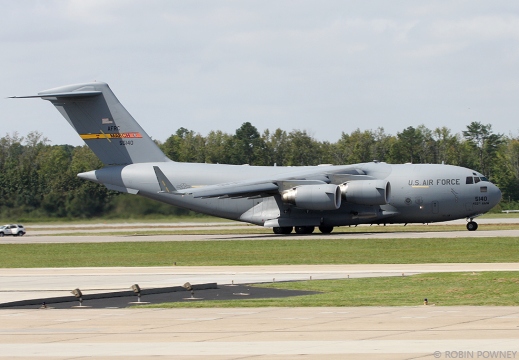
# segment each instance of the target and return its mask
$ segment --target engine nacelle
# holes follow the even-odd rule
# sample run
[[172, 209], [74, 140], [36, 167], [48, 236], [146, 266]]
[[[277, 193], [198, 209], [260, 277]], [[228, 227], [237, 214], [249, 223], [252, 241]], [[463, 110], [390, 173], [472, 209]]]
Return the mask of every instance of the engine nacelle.
[[390, 183], [385, 180], [358, 180], [356, 181], [352, 181], [339, 185], [342, 193], [342, 197], [346, 202], [364, 205], [384, 205], [390, 202], [391, 188]]
[[282, 199], [285, 203], [292, 204], [301, 209], [312, 210], [337, 210], [341, 205], [341, 191], [340, 186], [333, 184], [318, 184], [314, 185], [303, 185], [284, 191], [281, 195]]

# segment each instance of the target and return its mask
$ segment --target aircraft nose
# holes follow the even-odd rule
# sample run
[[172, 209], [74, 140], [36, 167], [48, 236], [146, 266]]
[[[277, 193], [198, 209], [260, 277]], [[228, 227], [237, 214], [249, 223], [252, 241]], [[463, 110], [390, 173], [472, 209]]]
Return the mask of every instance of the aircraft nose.
[[490, 183], [488, 187], [488, 197], [490, 205], [490, 208], [492, 208], [496, 205], [501, 201], [502, 194], [499, 188], [495, 185], [491, 183]]

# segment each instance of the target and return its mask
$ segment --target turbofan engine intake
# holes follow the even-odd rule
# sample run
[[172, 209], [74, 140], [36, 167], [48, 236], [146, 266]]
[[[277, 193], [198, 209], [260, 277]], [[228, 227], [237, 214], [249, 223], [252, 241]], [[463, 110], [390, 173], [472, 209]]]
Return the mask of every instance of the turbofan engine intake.
[[299, 208], [307, 210], [337, 210], [341, 205], [341, 191], [340, 186], [333, 184], [319, 184], [317, 185], [303, 185], [284, 191], [281, 195], [283, 202], [294, 205]]
[[358, 180], [356, 181], [352, 181], [339, 185], [342, 193], [342, 197], [346, 202], [364, 205], [384, 205], [390, 202], [391, 188], [390, 183], [385, 180]]

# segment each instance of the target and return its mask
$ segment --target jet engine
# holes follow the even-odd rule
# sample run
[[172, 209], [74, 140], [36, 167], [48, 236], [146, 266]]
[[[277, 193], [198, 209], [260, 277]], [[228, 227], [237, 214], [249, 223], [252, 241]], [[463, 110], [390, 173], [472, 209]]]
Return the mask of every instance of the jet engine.
[[315, 185], [304, 185], [292, 188], [283, 192], [281, 196], [284, 203], [292, 204], [301, 209], [312, 210], [337, 210], [341, 205], [341, 191], [340, 186], [333, 184], [319, 184]]
[[358, 180], [356, 181], [351, 181], [340, 185], [342, 197], [346, 202], [364, 205], [385, 205], [390, 201], [391, 189], [390, 183], [385, 180]]

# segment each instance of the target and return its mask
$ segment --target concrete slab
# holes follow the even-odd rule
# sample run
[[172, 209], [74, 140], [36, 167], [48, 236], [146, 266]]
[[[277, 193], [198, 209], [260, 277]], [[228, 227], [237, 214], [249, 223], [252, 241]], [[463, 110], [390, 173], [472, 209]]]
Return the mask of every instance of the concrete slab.
[[251, 357], [263, 359], [294, 359], [303, 356], [307, 359], [337, 358], [363, 358], [406, 359], [419, 357], [425, 359], [468, 358], [518, 358], [519, 351], [519, 307], [450, 307], [418, 306], [414, 307], [315, 308], [196, 309], [58, 310], [0, 310], [0, 359], [17, 357], [54, 359], [87, 358], [140, 358], [173, 357], [177, 358], [240, 359]]

